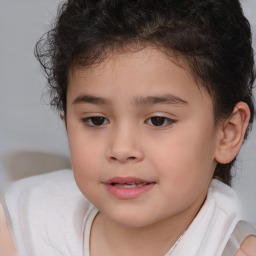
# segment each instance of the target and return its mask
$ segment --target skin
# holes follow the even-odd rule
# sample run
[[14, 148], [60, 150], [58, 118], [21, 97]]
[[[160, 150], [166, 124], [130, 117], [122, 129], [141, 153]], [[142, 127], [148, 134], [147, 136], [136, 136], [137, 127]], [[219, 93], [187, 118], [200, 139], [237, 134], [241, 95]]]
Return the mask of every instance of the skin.
[[[92, 256], [103, 255], [108, 256], [123, 255], [164, 255], [191, 223], [203, 204], [217, 162], [226, 163], [234, 158], [241, 146], [249, 117], [248, 106], [244, 103], [238, 103], [230, 117], [218, 126], [214, 122], [212, 101], [207, 92], [196, 84], [190, 72], [175, 64], [161, 52], [153, 48], [146, 48], [140, 51], [112, 55], [100, 65], [86, 69], [74, 69], [70, 71], [67, 95], [67, 114], [65, 119], [71, 154], [72, 165], [76, 181], [81, 191], [100, 211], [93, 223], [90, 242], [90, 252]], [[131, 199], [119, 198], [109, 192], [104, 182], [114, 177], [135, 177], [152, 182], [153, 186], [145, 192]], [[242, 245], [236, 256], [251, 255], [256, 251], [255, 237], [248, 237]], [[154, 117], [161, 117], [159, 125], [155, 125]], [[102, 121], [93, 118], [100, 115]]]
[[[67, 110], [66, 123], [73, 169], [76, 181], [81, 191], [100, 211], [93, 224], [91, 239], [91, 251], [92, 255], [130, 255], [137, 255], [140, 247], [139, 255], [163, 255], [178, 238], [188, 227], [200, 209], [206, 197], [207, 192], [216, 164], [217, 160], [226, 161], [221, 155], [226, 149], [221, 143], [225, 136], [221, 127], [216, 127], [213, 115], [213, 108], [211, 98], [205, 90], [197, 85], [190, 72], [175, 64], [168, 57], [158, 50], [153, 48], [146, 48], [139, 51], [113, 55], [99, 65], [86, 69], [73, 69], [69, 75], [69, 85], [67, 95]], [[105, 182], [114, 177], [134, 177], [149, 181], [154, 183], [153, 188], [133, 199], [121, 199], [112, 195], [106, 188]], [[159, 103], [144, 100], [150, 97], [162, 98], [172, 94], [172, 101]], [[165, 119], [164, 124], [156, 127], [151, 121], [156, 115]], [[103, 121], [100, 125], [93, 123], [91, 118], [101, 116]], [[232, 126], [227, 136], [233, 133]], [[100, 249], [96, 244], [101, 244]]]
[[7, 226], [6, 220], [2, 206], [0, 205], [0, 255], [9, 256], [14, 256], [15, 254], [15, 246], [10, 233]]

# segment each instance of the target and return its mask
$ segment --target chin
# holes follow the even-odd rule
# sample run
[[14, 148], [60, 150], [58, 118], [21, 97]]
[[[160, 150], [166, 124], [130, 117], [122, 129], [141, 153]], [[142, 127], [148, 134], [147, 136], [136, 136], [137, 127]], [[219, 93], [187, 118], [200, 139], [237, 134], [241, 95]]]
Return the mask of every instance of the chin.
[[157, 222], [157, 221], [151, 218], [149, 219], [147, 219], [143, 213], [139, 214], [138, 213], [128, 214], [127, 215], [127, 211], [125, 215], [125, 213], [119, 213], [121, 214], [114, 213], [116, 214], [111, 213], [111, 215], [103, 214], [109, 219], [111, 219], [111, 221], [121, 226], [123, 226], [129, 228], [141, 228], [152, 225], [153, 224]]

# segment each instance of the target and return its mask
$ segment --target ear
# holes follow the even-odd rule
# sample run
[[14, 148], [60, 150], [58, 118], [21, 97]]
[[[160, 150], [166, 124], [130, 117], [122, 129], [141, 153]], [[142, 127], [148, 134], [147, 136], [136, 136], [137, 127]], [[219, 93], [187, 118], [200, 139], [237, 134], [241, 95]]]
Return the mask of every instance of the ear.
[[67, 127], [66, 116], [64, 112], [61, 112], [60, 115], [61, 120], [64, 121], [66, 129]]
[[218, 163], [225, 164], [229, 163], [235, 158], [239, 151], [243, 142], [244, 136], [249, 123], [250, 115], [250, 111], [248, 105], [244, 102], [240, 102], [236, 104], [230, 117], [226, 120], [218, 127], [218, 131], [219, 135], [215, 155], [215, 159]]

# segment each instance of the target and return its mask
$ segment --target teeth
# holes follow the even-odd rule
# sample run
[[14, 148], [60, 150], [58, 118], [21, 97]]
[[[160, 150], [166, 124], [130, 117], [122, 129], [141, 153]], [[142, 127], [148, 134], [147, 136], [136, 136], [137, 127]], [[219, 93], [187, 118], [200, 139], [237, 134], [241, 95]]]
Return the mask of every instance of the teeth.
[[147, 185], [147, 183], [125, 183], [123, 184], [119, 183], [115, 183], [111, 185], [122, 188], [132, 188], [141, 187]]

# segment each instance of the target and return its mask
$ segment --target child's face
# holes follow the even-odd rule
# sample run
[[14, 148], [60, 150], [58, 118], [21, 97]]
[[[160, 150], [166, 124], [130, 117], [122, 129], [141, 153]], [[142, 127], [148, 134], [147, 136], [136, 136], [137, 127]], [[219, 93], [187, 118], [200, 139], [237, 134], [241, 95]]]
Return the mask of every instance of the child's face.
[[210, 97], [203, 88], [199, 88], [189, 72], [176, 65], [160, 51], [152, 48], [147, 48], [141, 51], [121, 54], [110, 57], [101, 64], [90, 69], [76, 69], [70, 73], [67, 97], [67, 113], [66, 122], [74, 174], [78, 185], [83, 194], [103, 213], [106, 218], [120, 224], [130, 226], [144, 226], [177, 218], [193, 218], [203, 203], [216, 165], [215, 154], [218, 137], [218, 131], [215, 127], [212, 102]]

